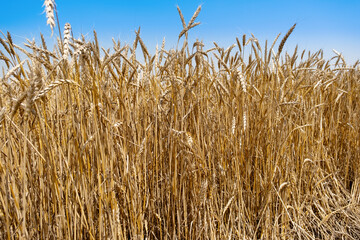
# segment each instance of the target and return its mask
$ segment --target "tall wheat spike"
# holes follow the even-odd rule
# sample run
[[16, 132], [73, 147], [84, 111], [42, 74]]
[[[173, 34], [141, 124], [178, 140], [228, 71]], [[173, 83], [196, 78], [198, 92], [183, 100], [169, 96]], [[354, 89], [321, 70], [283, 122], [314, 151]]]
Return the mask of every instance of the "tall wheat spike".
[[55, 5], [55, 1], [53, 0], [45, 0], [44, 3], [46, 15], [47, 20], [47, 24], [50, 26], [52, 33], [51, 35], [53, 35], [53, 30], [55, 26], [55, 17], [54, 13]]
[[297, 24], [295, 23], [288, 31], [280, 43], [278, 50], [277, 56], [279, 57], [281, 53], [286, 41], [287, 41], [288, 38], [291, 34], [295, 28]]
[[68, 23], [65, 24], [64, 33], [64, 42], [63, 57], [64, 59], [68, 59], [70, 49], [69, 48], [70, 41], [71, 37], [71, 25]]

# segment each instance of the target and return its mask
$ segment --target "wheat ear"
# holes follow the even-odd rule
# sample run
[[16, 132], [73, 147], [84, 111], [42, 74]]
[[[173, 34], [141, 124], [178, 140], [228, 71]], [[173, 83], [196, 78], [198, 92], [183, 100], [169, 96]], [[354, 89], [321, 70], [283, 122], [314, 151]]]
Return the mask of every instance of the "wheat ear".
[[284, 37], [280, 43], [278, 50], [277, 56], [279, 56], [282, 51], [283, 48], [285, 43], [290, 35], [293, 31], [296, 26], [296, 22], [289, 30]]
[[47, 24], [50, 25], [52, 32], [51, 37], [53, 34], [53, 30], [55, 26], [55, 19], [54, 12], [55, 4], [54, 0], [45, 0], [44, 3], [46, 15], [47, 20]]
[[63, 57], [64, 59], [68, 59], [69, 53], [69, 45], [71, 37], [71, 25], [68, 23], [65, 24], [64, 33], [64, 42]]

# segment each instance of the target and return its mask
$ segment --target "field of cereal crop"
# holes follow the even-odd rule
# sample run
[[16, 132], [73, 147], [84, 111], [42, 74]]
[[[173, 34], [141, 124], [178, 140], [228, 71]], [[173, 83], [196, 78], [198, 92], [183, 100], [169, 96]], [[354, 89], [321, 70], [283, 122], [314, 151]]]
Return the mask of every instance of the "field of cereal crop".
[[178, 10], [183, 29], [179, 34], [177, 48], [165, 49], [165, 41], [151, 55], [142, 39], [140, 29], [136, 32], [134, 42], [129, 45], [114, 41], [111, 49], [101, 48], [95, 30], [91, 41], [72, 38], [70, 23], [61, 29], [56, 23], [57, 14], [53, 0], [45, 0], [47, 22], [59, 44], [49, 47], [41, 34], [41, 42], [29, 41], [21, 46], [12, 41], [11, 33], [1, 34], [0, 59], [4, 64], [0, 88], [0, 239], [360, 239], [360, 73], [359, 62], [349, 66], [341, 54], [336, 52], [332, 58], [324, 59], [322, 51], [314, 52], [282, 51], [286, 41], [296, 29], [295, 25], [285, 34], [261, 46], [255, 37], [244, 35], [234, 40], [234, 45], [225, 48], [216, 44], [206, 47], [201, 41], [189, 42], [188, 37], [199, 23], [195, 21], [202, 8], [197, 9], [192, 18], [185, 20], [179, 7]]

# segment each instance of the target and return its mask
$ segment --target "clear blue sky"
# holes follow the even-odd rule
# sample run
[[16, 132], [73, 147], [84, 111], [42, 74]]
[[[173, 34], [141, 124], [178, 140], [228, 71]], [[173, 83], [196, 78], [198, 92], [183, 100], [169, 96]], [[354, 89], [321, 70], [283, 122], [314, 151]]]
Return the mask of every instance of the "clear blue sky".
[[[170, 48], [176, 45], [177, 37], [182, 28], [181, 22], [176, 8], [178, 4], [181, 9], [186, 21], [189, 21], [196, 8], [202, 3], [202, 10], [196, 21], [203, 23], [190, 31], [189, 37], [193, 40], [197, 38], [204, 41], [206, 48], [211, 48], [213, 40], [223, 47], [227, 47], [235, 42], [236, 37], [241, 38], [244, 33], [248, 36], [252, 33], [259, 39], [262, 46], [266, 39], [271, 43], [278, 33], [282, 32], [283, 36], [296, 21], [298, 25], [286, 44], [285, 49], [291, 52], [298, 43], [299, 48], [313, 51], [323, 49], [326, 57], [333, 56], [332, 49], [342, 52], [346, 60], [351, 63], [360, 58], [360, 0], [311, 0], [302, 1], [284, 0], [225, 1], [213, 0], [194, 1], [168, 0], [144, 0], [140, 1], [132, 0], [104, 0], [100, 1], [88, 0], [58, 0], [56, 1], [62, 32], [65, 23], [69, 22], [72, 26], [74, 36], [78, 37], [83, 32], [90, 41], [94, 28], [97, 32], [102, 46], [111, 48], [111, 38], [119, 39], [124, 43], [132, 43], [135, 36], [134, 31], [141, 25], [141, 36], [151, 52], [154, 52], [156, 44], [161, 45], [162, 39], [166, 37], [166, 47]], [[0, 30], [4, 32], [9, 31], [13, 36], [16, 43], [21, 44], [28, 38], [39, 39], [39, 33], [41, 32], [50, 39], [51, 31], [47, 24], [42, 0], [1, 0]]]

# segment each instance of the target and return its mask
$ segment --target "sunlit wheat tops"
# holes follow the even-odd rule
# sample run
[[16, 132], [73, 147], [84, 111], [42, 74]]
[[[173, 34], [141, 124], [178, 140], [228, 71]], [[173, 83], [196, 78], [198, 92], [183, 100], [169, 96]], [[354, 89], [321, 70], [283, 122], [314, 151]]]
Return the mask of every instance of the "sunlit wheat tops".
[[55, 26], [55, 21], [54, 12], [55, 4], [54, 0], [45, 0], [44, 3], [46, 14], [47, 20], [47, 24], [50, 25], [51, 30], [53, 35], [53, 30]]
[[64, 47], [63, 58], [66, 59], [68, 58], [69, 54], [69, 44], [71, 36], [71, 25], [68, 23], [65, 24], [64, 35]]
[[180, 38], [192, 28], [194, 28], [196, 26], [200, 25], [200, 22], [193, 23], [198, 16], [201, 10], [201, 5], [200, 5], [195, 12], [189, 22], [187, 26], [186, 25], [183, 15], [179, 7], [177, 7], [182, 23], [184, 29], [181, 31], [178, 37], [178, 40], [180, 40]]

